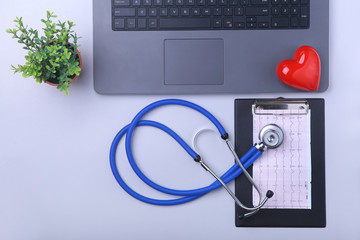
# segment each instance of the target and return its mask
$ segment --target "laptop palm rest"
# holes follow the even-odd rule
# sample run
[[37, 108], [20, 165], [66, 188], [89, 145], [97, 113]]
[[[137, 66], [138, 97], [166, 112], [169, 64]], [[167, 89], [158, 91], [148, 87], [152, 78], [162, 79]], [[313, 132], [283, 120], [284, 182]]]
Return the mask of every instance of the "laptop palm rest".
[[224, 85], [224, 43], [223, 39], [166, 39], [164, 42], [164, 69], [165, 85]]

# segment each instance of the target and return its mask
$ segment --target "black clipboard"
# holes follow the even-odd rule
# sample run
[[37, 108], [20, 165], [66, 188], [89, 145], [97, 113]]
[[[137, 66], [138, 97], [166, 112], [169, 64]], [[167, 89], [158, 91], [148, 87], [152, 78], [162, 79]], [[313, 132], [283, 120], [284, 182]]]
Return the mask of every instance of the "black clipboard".
[[[238, 216], [246, 212], [236, 205], [235, 208], [235, 223], [237, 227], [326, 227], [325, 187], [325, 106], [324, 99], [258, 99], [263, 102], [269, 101], [275, 103], [276, 107], [280, 107], [286, 104], [281, 103], [296, 101], [305, 101], [311, 111], [311, 164], [312, 170], [311, 177], [311, 185], [312, 209], [262, 209], [256, 214], [250, 217], [241, 219]], [[235, 149], [240, 157], [244, 154], [253, 146], [253, 105], [256, 99], [235, 99]], [[242, 173], [236, 180], [235, 185], [235, 192], [237, 197], [247, 206], [252, 206], [252, 186]], [[248, 169], [249, 173], [252, 174], [252, 165]]]

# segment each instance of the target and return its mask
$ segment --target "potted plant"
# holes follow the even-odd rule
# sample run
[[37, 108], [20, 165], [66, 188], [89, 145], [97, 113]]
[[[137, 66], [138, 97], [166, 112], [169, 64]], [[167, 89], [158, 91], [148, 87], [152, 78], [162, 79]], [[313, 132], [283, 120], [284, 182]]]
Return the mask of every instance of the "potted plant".
[[23, 49], [28, 50], [28, 54], [25, 57], [26, 61], [25, 65], [11, 66], [15, 73], [22, 72], [23, 77], [27, 78], [31, 76], [39, 83], [45, 82], [51, 85], [55, 85], [60, 91], [64, 91], [68, 96], [69, 92], [69, 84], [75, 80], [79, 75], [82, 67], [82, 62], [77, 43], [78, 38], [72, 29], [75, 25], [72, 21], [54, 23], [53, 20], [57, 16], [47, 10], [47, 18], [40, 20], [45, 24], [44, 33], [45, 35], [40, 37], [38, 31], [23, 25], [22, 17], [13, 20], [16, 24], [15, 28], [5, 30], [9, 33], [13, 35], [13, 38], [18, 39], [18, 43], [25, 45]]

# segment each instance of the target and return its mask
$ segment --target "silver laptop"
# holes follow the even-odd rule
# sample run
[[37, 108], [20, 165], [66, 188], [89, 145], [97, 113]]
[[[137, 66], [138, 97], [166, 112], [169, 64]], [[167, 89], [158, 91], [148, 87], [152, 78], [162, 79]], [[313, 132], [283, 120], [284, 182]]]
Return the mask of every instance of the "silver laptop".
[[278, 80], [276, 73], [277, 64], [285, 59], [291, 59], [299, 46], [308, 45], [314, 47], [320, 55], [322, 72], [319, 91], [324, 92], [329, 86], [329, 0], [93, 0], [94, 67], [94, 87], [99, 94], [195, 94], [218, 93], [267, 93], [298, 92], [300, 91], [289, 87]]

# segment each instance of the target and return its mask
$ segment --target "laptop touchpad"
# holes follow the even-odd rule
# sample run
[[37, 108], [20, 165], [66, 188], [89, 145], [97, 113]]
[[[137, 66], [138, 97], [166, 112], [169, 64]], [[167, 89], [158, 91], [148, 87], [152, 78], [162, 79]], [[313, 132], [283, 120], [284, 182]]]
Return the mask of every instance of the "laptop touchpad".
[[176, 39], [169, 39], [164, 41], [164, 53], [165, 85], [220, 85], [224, 84], [224, 44], [223, 39], [186, 39], [182, 40]]

